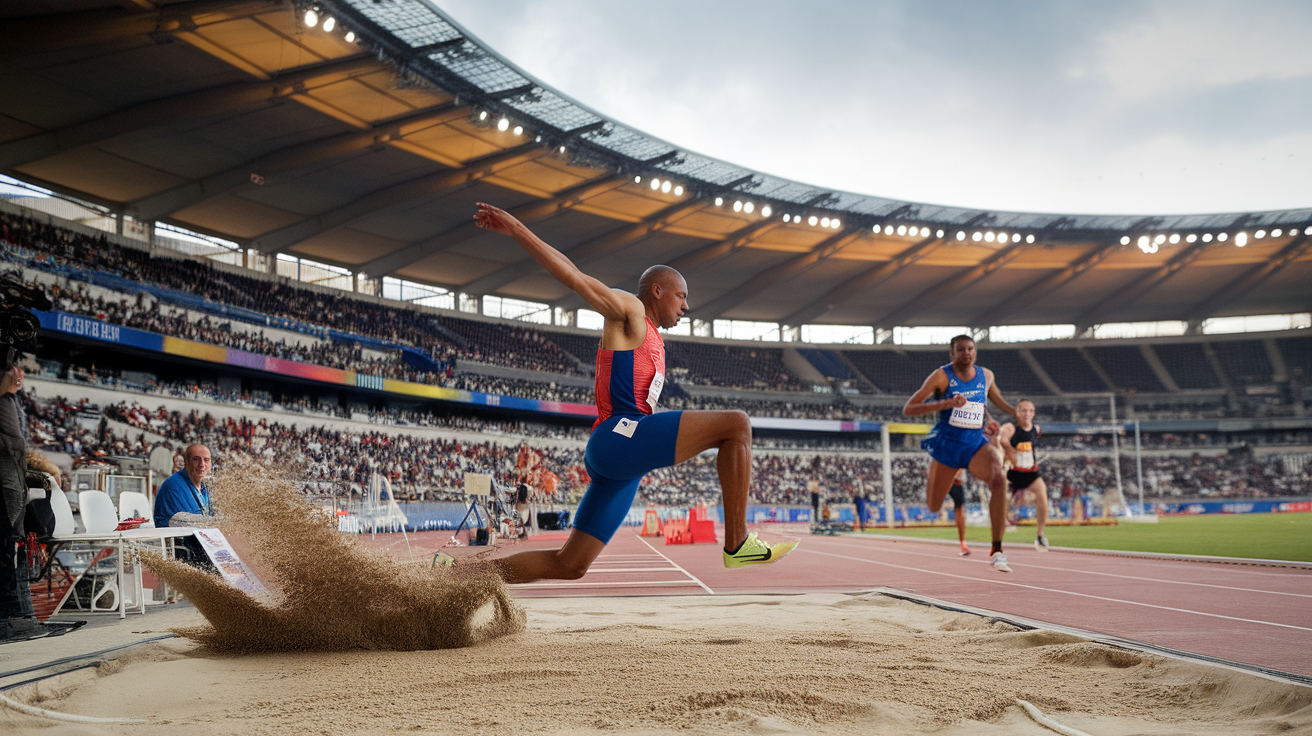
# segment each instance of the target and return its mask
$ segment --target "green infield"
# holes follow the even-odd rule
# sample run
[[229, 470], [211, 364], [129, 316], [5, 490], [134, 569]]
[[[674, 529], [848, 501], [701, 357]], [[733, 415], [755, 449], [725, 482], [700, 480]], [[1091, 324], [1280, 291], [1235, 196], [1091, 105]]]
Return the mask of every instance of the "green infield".
[[[1049, 526], [1047, 534], [1051, 546], [1281, 560], [1312, 562], [1312, 513], [1287, 513], [1283, 514], [1227, 514], [1161, 517], [1158, 523], [1121, 523], [1116, 526]], [[956, 527], [918, 529], [902, 529], [868, 528], [868, 533], [891, 534], [910, 537], [956, 539]], [[1011, 545], [1034, 543], [1035, 526], [1021, 526], [1005, 535], [1004, 543]], [[972, 542], [988, 543], [990, 537], [989, 529], [980, 527], [967, 527], [967, 539]]]

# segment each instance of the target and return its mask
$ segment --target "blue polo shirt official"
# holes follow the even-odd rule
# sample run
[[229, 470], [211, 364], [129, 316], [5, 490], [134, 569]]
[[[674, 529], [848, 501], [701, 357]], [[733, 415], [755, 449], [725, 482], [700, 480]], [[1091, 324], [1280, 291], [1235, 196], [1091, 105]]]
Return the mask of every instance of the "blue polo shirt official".
[[212, 513], [209, 494], [204, 482], [198, 488], [193, 484], [184, 468], [167, 478], [158, 489], [154, 503], [154, 523], [157, 528], [167, 527], [171, 518], [179, 512], [198, 514]]

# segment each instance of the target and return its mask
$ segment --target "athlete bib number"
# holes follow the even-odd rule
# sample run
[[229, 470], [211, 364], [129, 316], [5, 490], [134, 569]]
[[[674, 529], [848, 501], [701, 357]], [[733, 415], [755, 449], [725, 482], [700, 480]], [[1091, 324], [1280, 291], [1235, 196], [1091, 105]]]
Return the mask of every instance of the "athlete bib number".
[[648, 391], [646, 402], [654, 414], [664, 383], [664, 377], [662, 373], [657, 372], [654, 375]]
[[949, 420], [949, 425], [960, 428], [969, 429], [979, 429], [983, 427], [985, 410], [983, 402], [969, 402], [962, 406], [953, 408]]
[[1022, 471], [1032, 471], [1035, 467], [1034, 453], [1031, 442], [1020, 442], [1016, 448], [1016, 459], [1015, 469]]

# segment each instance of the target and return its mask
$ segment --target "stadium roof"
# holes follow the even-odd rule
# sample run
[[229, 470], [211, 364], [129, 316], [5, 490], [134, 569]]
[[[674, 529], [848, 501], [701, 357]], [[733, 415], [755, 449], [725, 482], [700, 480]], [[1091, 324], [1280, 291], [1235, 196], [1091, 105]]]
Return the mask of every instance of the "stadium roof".
[[1185, 216], [1064, 215], [973, 210], [863, 196], [788, 181], [684, 150], [614, 121], [564, 96], [497, 55], [432, 5], [418, 0], [52, 0], [10, 0], [0, 9], [0, 172], [106, 205], [143, 221], [158, 220], [236, 241], [254, 250], [292, 254], [381, 277], [388, 275], [477, 295], [493, 294], [572, 307], [583, 306], [507, 239], [476, 230], [470, 220], [474, 201], [487, 201], [511, 210], [586, 269], [613, 286], [632, 289], [645, 266], [664, 261], [688, 277], [692, 316], [802, 324], [902, 325], [1097, 324], [1312, 310], [1312, 209]]

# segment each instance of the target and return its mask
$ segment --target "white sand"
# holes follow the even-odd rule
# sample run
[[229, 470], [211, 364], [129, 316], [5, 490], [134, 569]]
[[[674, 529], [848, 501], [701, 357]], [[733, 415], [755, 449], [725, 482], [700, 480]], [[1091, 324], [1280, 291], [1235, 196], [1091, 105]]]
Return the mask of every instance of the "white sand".
[[1312, 734], [1312, 690], [1217, 668], [1126, 652], [1051, 632], [1020, 632], [1002, 624], [875, 595], [810, 594], [795, 596], [528, 599], [526, 631], [461, 649], [270, 654], [234, 656], [208, 654], [184, 639], [142, 646], [111, 665], [12, 691], [8, 694], [40, 707], [86, 715], [147, 718], [139, 725], [61, 725], [0, 709], [0, 734], [233, 734], [562, 733], [1053, 734], [1032, 721], [1013, 701], [1026, 698], [1059, 722], [1096, 736], [1142, 734]]

